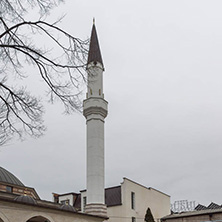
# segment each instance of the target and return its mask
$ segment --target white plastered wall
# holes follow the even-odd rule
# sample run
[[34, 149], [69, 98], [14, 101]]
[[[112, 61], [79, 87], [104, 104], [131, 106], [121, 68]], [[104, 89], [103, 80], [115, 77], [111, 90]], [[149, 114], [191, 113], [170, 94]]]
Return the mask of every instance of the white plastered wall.
[[[170, 196], [167, 195], [161, 192], [151, 188], [147, 188], [126, 178], [125, 177], [123, 183], [121, 184], [122, 198], [122, 205], [115, 206], [107, 208], [107, 214], [109, 218], [108, 222], [132, 222], [132, 217], [136, 217], [136, 222], [144, 222], [145, 213], [148, 207], [150, 208], [154, 217], [155, 221], [159, 221], [162, 217], [170, 214]], [[135, 209], [131, 209], [131, 192], [135, 192]]]
[[61, 203], [63, 201], [69, 200], [69, 203], [72, 207], [73, 205], [73, 196], [74, 195], [71, 194], [67, 195], [59, 196], [59, 203]]

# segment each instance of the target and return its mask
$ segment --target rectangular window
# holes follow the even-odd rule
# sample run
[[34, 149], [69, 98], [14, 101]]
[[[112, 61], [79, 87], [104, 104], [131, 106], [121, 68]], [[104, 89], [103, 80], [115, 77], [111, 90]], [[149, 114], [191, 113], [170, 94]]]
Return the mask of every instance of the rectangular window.
[[135, 209], [135, 193], [133, 192], [131, 192], [131, 209]]
[[136, 218], [134, 217], [132, 217], [132, 222], [136, 222]]
[[70, 205], [70, 200], [68, 198], [65, 203], [67, 204], [65, 205]]
[[54, 201], [55, 203], [59, 203], [59, 197], [55, 195], [54, 196]]
[[69, 205], [70, 204], [70, 200], [68, 199], [66, 200], [61, 201], [61, 204], [65, 205]]
[[62, 203], [61, 204], [65, 205], [65, 200], [64, 200], [60, 202]]
[[6, 186], [6, 192], [12, 193], [13, 188], [10, 186]]

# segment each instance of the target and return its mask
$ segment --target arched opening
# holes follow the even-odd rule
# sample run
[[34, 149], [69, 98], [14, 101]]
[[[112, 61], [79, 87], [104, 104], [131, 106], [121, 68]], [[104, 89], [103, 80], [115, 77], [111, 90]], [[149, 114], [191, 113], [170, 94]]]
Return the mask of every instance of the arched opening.
[[0, 222], [5, 222], [1, 219], [0, 217]]
[[26, 221], [27, 222], [49, 222], [51, 221], [46, 218], [41, 216], [36, 216], [34, 217], [33, 217]]

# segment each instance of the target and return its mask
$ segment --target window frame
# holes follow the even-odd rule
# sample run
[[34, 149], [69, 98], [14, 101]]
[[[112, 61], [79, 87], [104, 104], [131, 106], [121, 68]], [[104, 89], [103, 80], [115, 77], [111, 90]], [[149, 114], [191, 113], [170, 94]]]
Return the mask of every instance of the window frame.
[[67, 200], [61, 200], [60, 203], [64, 205], [70, 205], [70, 199], [65, 199]]
[[131, 192], [131, 209], [135, 210], [135, 192]]
[[6, 192], [11, 193], [13, 193], [13, 187], [11, 186], [6, 185]]
[[85, 208], [87, 203], [87, 197], [85, 195], [83, 198], [83, 212], [85, 212]]

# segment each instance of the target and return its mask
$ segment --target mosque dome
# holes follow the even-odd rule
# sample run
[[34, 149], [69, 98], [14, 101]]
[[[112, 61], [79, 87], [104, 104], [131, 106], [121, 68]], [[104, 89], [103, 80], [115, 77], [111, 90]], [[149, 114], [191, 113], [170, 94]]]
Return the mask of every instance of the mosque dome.
[[14, 199], [17, 203], [18, 202], [30, 204], [37, 204], [36, 201], [37, 200], [33, 200], [35, 199], [29, 196], [26, 196], [22, 195], [17, 197]]
[[24, 184], [15, 176], [11, 173], [5, 169], [1, 167], [0, 168], [0, 182], [2, 182], [14, 185], [24, 186]]

